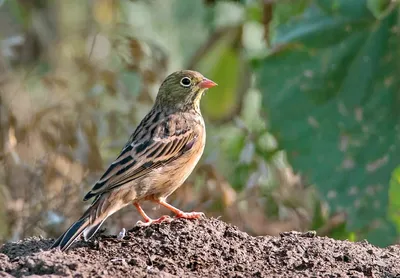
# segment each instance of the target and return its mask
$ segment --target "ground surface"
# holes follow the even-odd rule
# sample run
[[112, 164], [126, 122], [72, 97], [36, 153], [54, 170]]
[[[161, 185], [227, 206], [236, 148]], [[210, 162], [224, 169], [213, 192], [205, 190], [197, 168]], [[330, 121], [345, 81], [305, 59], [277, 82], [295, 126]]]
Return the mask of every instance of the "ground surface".
[[156, 224], [149, 227], [135, 227], [121, 240], [111, 236], [100, 236], [92, 242], [80, 242], [74, 245], [71, 250], [64, 253], [56, 250], [44, 251], [51, 245], [52, 240], [37, 238], [31, 238], [15, 243], [8, 243], [0, 247], [0, 277], [45, 275], [49, 277], [65, 276], [80, 277], [400, 277], [400, 247], [396, 246], [383, 249], [375, 247], [366, 242], [356, 243], [317, 237], [311, 232], [307, 233], [287, 232], [278, 237], [253, 237], [228, 224], [215, 219], [190, 220], [175, 220], [171, 223]]

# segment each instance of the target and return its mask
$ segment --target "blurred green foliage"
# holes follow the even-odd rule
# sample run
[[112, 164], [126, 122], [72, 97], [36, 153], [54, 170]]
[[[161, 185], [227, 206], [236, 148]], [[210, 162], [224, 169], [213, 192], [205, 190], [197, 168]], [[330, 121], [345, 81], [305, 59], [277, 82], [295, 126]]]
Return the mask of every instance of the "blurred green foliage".
[[[391, 172], [400, 163], [400, 128], [398, 107], [400, 84], [395, 76], [399, 69], [399, 54], [398, 50], [400, 46], [398, 14], [398, 4], [385, 7], [385, 16], [375, 16], [377, 7], [362, 1], [315, 1], [304, 13], [302, 17], [291, 20], [278, 27], [274, 43], [277, 47], [273, 53], [264, 59], [260, 65], [258, 78], [261, 89], [264, 93], [264, 107], [270, 114], [272, 132], [277, 135], [282, 147], [287, 150], [290, 164], [316, 184], [321, 194], [328, 202], [333, 211], [344, 210], [348, 215], [348, 229], [352, 231], [360, 231], [359, 238], [366, 238], [377, 244], [386, 245], [394, 241], [396, 237], [395, 227], [388, 217], [388, 191]], [[374, 7], [374, 13], [371, 12], [370, 7]]]
[[390, 182], [389, 195], [389, 214], [391, 218], [391, 220], [395, 223], [397, 228], [397, 232], [400, 233], [400, 167], [398, 166], [393, 172], [392, 177]]
[[[399, 69], [399, 5], [396, 1], [374, 0], [265, 0], [222, 1], [218, 0], [169, 0], [25, 1], [10, 0], [0, 2], [0, 108], [2, 169], [0, 173], [0, 239], [17, 239], [34, 234], [57, 236], [81, 213], [86, 205], [80, 198], [117, 154], [134, 128], [151, 107], [161, 80], [172, 71], [184, 68], [196, 69], [220, 85], [203, 97], [202, 108], [207, 127], [207, 144], [202, 160], [185, 185], [171, 197], [175, 204], [183, 209], [204, 210], [208, 216], [218, 216], [253, 234], [277, 234], [282, 231], [315, 229], [321, 235], [354, 240], [365, 238], [376, 244], [385, 245], [395, 242], [400, 234], [397, 172], [392, 172], [399, 164], [399, 81], [395, 76]], [[123, 210], [107, 221], [107, 227], [114, 233], [122, 227], [131, 227], [139, 218], [133, 211]]]

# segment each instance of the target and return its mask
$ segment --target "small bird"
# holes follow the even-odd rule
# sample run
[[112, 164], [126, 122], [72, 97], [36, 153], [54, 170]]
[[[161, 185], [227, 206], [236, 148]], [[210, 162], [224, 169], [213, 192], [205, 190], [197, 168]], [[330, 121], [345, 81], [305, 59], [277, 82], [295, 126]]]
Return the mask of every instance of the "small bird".
[[83, 234], [85, 240], [89, 240], [93, 236], [108, 217], [117, 211], [130, 204], [134, 205], [144, 220], [137, 223], [141, 225], [147, 225], [173, 220], [165, 215], [157, 219], [151, 219], [141, 208], [140, 203], [147, 200], [159, 204], [172, 211], [178, 218], [195, 219], [205, 214], [198, 212], [184, 212], [166, 202], [166, 198], [182, 185], [197, 164], [204, 150], [206, 136], [205, 125], [200, 109], [200, 100], [206, 90], [218, 84], [206, 78], [199, 72], [187, 70], [182, 70], [170, 74], [161, 85], [154, 104], [149, 113], [145, 116], [131, 136], [119, 155], [86, 195], [84, 201], [94, 198], [92, 203], [80, 219], [70, 226], [53, 244], [51, 248], [58, 248], [63, 251], [67, 250], [75, 240]]

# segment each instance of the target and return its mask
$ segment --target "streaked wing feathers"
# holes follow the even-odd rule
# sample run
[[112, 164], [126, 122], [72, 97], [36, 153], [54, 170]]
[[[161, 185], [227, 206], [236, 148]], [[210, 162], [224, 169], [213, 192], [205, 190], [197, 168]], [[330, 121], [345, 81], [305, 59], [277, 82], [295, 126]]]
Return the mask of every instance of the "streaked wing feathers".
[[95, 196], [113, 189], [126, 183], [139, 178], [149, 173], [154, 169], [159, 167], [174, 160], [192, 148], [197, 138], [195, 132], [189, 127], [181, 124], [177, 126], [172, 130], [173, 134], [170, 134], [171, 130], [167, 128], [168, 124], [164, 123], [169, 119], [165, 119], [158, 124], [157, 131], [154, 137], [150, 137], [145, 140], [136, 140], [133, 136], [131, 144], [127, 144], [118, 157], [109, 167], [97, 183], [93, 187], [91, 191], [85, 196], [84, 200], [87, 200]]

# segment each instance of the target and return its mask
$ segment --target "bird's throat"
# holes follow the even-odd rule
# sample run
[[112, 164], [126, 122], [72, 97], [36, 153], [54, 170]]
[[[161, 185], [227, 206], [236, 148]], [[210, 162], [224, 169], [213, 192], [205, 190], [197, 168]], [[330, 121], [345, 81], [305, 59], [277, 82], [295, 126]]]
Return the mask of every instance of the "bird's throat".
[[201, 114], [200, 107], [200, 102], [202, 97], [205, 92], [205, 90], [202, 92], [198, 92], [194, 97], [191, 104], [192, 108], [193, 109], [200, 114]]

